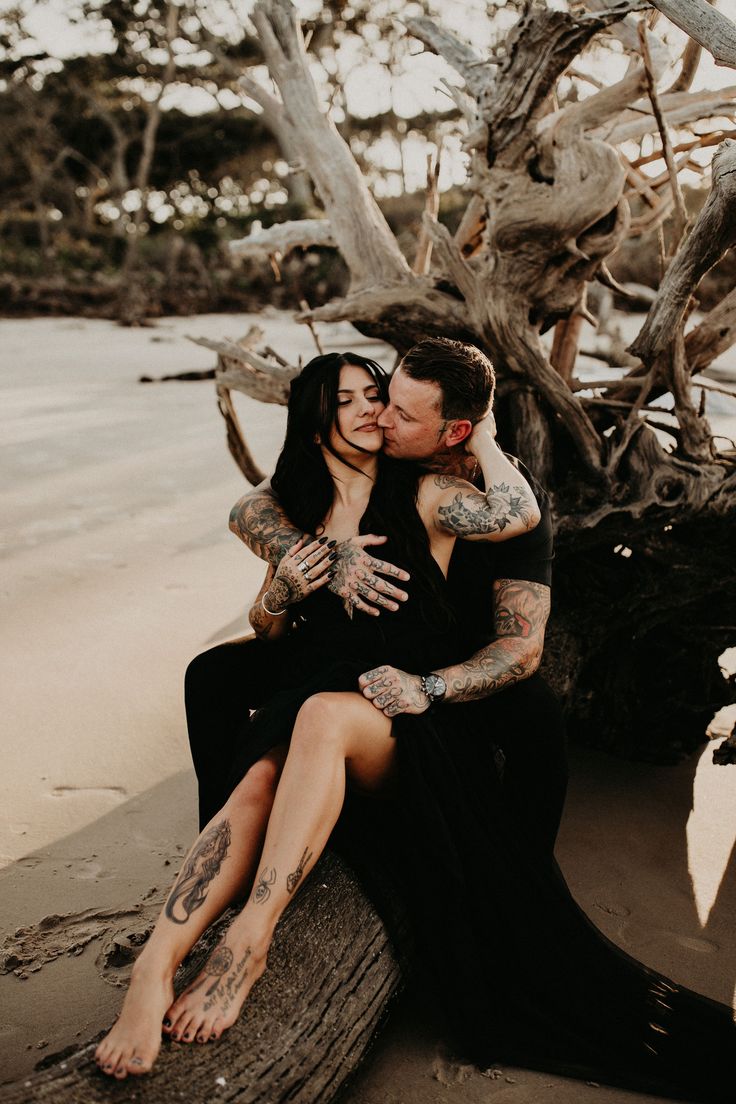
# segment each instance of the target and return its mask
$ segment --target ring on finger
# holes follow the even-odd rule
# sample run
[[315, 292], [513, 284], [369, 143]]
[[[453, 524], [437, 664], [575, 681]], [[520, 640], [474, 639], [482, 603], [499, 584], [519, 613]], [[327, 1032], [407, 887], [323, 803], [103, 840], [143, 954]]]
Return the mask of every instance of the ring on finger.
[[310, 568], [308, 564], [305, 560], [298, 564], [298, 569], [301, 573], [306, 574]]

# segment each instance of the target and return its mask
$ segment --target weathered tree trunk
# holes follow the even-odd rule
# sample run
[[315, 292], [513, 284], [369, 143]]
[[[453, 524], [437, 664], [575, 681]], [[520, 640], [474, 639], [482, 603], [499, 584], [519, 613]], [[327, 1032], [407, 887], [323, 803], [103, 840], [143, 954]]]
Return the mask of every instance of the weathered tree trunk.
[[[529, 5], [493, 58], [484, 59], [453, 33], [425, 18], [408, 20], [409, 32], [449, 62], [465, 81], [465, 91], [449, 89], [467, 120], [466, 148], [472, 153], [468, 208], [455, 240], [434, 218], [425, 216], [424, 234], [432, 244], [432, 270], [413, 272], [397, 256], [396, 246], [344, 144], [316, 102], [295, 10], [289, 0], [257, 0], [254, 17], [267, 64], [280, 92], [283, 117], [291, 125], [324, 206], [325, 220], [265, 231], [236, 245], [240, 254], [282, 254], [284, 244], [335, 241], [352, 274], [350, 294], [299, 316], [302, 321], [348, 319], [362, 332], [391, 342], [400, 353], [426, 335], [439, 334], [473, 342], [492, 355], [499, 380], [498, 424], [501, 441], [544, 480], [552, 496], [557, 532], [554, 614], [546, 652], [547, 671], [564, 696], [572, 729], [585, 739], [621, 752], [669, 760], [701, 743], [709, 715], [735, 695], [716, 665], [719, 652], [736, 641], [736, 578], [726, 557], [736, 506], [734, 455], [717, 451], [707, 420], [690, 395], [690, 376], [736, 339], [731, 295], [683, 341], [687, 305], [702, 275], [734, 240], [733, 143], [725, 142], [714, 161], [713, 195], [667, 274], [634, 352], [639, 359], [626, 378], [591, 397], [574, 373], [575, 334], [589, 280], [606, 277], [605, 261], [627, 234], [631, 223], [623, 188], [635, 169], [625, 168], [616, 146], [629, 138], [658, 133], [666, 145], [668, 128], [733, 109], [736, 89], [688, 92], [693, 50], [683, 57], [683, 81], [663, 95], [655, 89], [670, 60], [666, 46], [630, 13], [643, 9], [639, 0], [586, 0], [587, 11], [563, 12]], [[579, 52], [603, 29], [615, 35], [634, 60], [620, 83], [558, 107], [553, 92]], [[656, 1], [670, 15], [724, 64], [733, 64], [734, 24], [706, 2]], [[286, 368], [264, 358], [238, 368], [238, 386], [269, 401], [285, 401]], [[674, 395], [676, 419], [662, 424], [649, 407], [665, 391]], [[655, 225], [672, 209], [642, 178], [638, 186], [651, 195]], [[551, 360], [539, 335], [558, 323], [560, 336]], [[673, 153], [661, 183], [675, 197]], [[669, 445], [661, 444], [653, 427], [667, 430]]]
[[[173, 1101], [231, 1100], [243, 1104], [328, 1104], [357, 1068], [401, 983], [401, 958], [355, 877], [339, 859], [328, 853], [323, 856], [278, 926], [266, 974], [257, 984], [239, 1021], [214, 1045], [164, 1043], [153, 1073], [121, 1082], [100, 1074], [93, 1060], [95, 1041], [70, 1054], [43, 1060], [44, 1070], [0, 1091], [1, 1104], [48, 1102], [55, 1104], [97, 1104], [143, 1100], [150, 1104], [169, 1104]], [[177, 974], [177, 990], [187, 986], [235, 914], [230, 914], [206, 933]]]

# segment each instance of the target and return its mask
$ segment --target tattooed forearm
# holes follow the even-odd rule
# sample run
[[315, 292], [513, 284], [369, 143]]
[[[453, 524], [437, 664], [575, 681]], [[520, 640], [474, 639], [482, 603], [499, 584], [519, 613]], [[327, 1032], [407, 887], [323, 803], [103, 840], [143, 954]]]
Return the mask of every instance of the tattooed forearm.
[[253, 902], [257, 904], [266, 902], [269, 898], [271, 894], [271, 886], [276, 882], [276, 873], [275, 868], [264, 868], [260, 875], [252, 897]]
[[483, 698], [528, 677], [537, 670], [542, 656], [545, 626], [549, 615], [550, 603], [550, 587], [530, 581], [502, 579], [494, 582], [494, 615], [496, 639], [479, 651], [468, 660], [441, 671], [448, 685], [447, 702], [471, 701]]
[[200, 908], [206, 899], [209, 886], [212, 881], [219, 873], [221, 866], [227, 855], [231, 840], [231, 828], [228, 820], [224, 819], [206, 831], [200, 838], [193, 851], [184, 864], [165, 906], [165, 915], [176, 924], [185, 924], [193, 912]]
[[287, 876], [286, 885], [288, 894], [292, 894], [295, 891], [303, 876], [306, 865], [312, 857], [312, 853], [306, 847], [296, 869]]
[[438, 506], [439, 527], [461, 538], [480, 537], [502, 532], [515, 522], [522, 524], [524, 528], [530, 528], [537, 520], [536, 505], [523, 486], [511, 486], [505, 482], [492, 485], [485, 494], [478, 491], [460, 490], [456, 492], [449, 504]]
[[304, 534], [293, 526], [282, 510], [273, 494], [269, 491], [260, 491], [256, 490], [246, 495], [237, 502], [230, 513], [229, 525], [232, 532], [236, 534], [256, 555], [274, 565], [278, 564], [284, 555]]
[[449, 702], [466, 702], [486, 697], [529, 676], [536, 669], [535, 658], [526, 647], [520, 648], [518, 641], [496, 640], [478, 652], [465, 663], [459, 664], [440, 672], [445, 678], [448, 688], [445, 700]]

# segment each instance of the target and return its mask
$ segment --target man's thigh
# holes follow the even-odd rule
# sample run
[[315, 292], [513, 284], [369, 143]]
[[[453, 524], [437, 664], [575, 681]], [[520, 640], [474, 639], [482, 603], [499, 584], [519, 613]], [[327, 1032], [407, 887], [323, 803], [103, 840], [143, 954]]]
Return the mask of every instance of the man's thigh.
[[234, 760], [248, 736], [248, 720], [250, 711], [259, 707], [277, 688], [280, 647], [278, 643], [268, 644], [256, 638], [219, 645], [200, 654], [188, 665], [185, 678], [185, 701], [190, 749], [199, 786], [201, 823], [205, 823], [221, 806], [229, 794]]

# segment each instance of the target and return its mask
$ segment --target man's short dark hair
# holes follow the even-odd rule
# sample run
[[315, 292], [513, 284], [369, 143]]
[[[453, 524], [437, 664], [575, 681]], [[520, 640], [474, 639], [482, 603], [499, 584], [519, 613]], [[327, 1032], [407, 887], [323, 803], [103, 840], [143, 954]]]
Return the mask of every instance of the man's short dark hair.
[[495, 372], [489, 359], [478, 347], [458, 341], [439, 337], [431, 337], [423, 340], [411, 348], [400, 363], [400, 368], [413, 380], [437, 383], [442, 393], [441, 414], [444, 419], [467, 419], [475, 424], [484, 416], [492, 403], [495, 385]]

